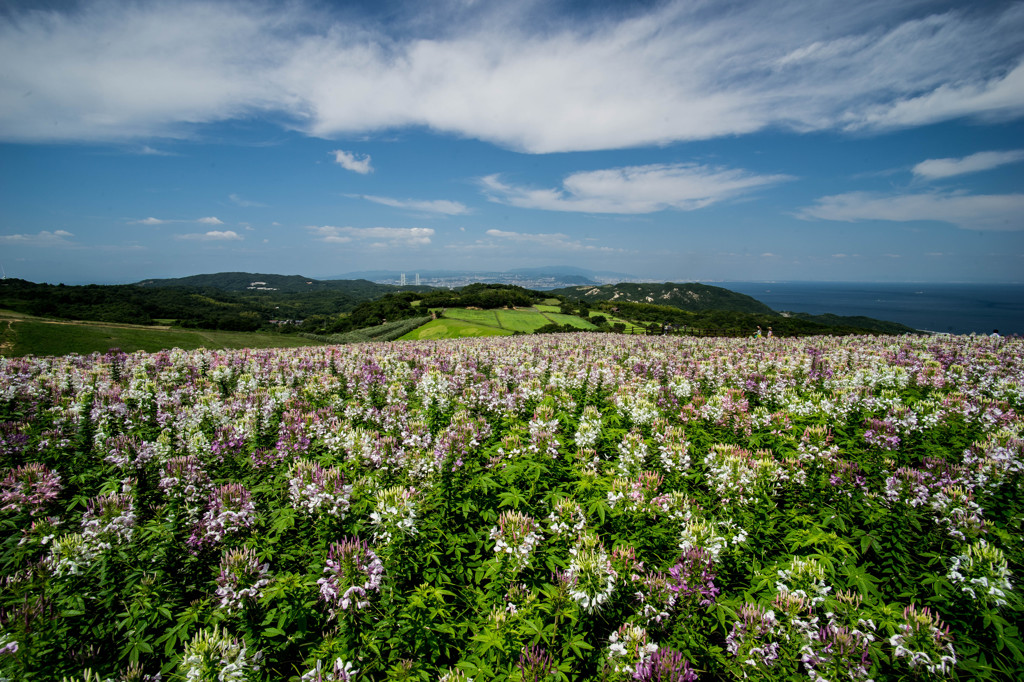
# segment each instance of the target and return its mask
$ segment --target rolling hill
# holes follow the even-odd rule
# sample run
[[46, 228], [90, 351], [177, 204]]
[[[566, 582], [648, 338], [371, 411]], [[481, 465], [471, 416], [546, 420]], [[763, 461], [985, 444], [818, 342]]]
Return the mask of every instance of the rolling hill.
[[692, 312], [711, 310], [724, 310], [738, 312], [770, 314], [775, 313], [772, 309], [752, 297], [719, 287], [695, 283], [675, 283], [667, 282], [662, 284], [652, 283], [624, 283], [595, 286], [577, 286], [551, 290], [549, 294], [560, 295], [566, 298], [594, 303], [599, 301], [645, 303], [669, 306]]

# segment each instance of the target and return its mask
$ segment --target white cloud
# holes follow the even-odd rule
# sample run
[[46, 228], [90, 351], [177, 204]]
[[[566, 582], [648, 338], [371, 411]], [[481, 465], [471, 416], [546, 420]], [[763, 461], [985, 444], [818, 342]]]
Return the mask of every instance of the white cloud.
[[136, 152], [141, 155], [156, 156], [180, 156], [176, 153], [157, 149], [147, 145], [144, 145]]
[[433, 213], [445, 215], [464, 215], [470, 213], [470, 209], [460, 202], [448, 200], [402, 200], [388, 197], [367, 195], [350, 195], [387, 206], [427, 213]]
[[[391, 14], [388, 25], [359, 21], [352, 13], [313, 3], [226, 3], [209, 0], [138, 3], [127, 0], [85, 1], [71, 9], [14, 9], [0, 16], [0, 138], [9, 141], [133, 139], [188, 136], [195, 125], [265, 114], [313, 136], [328, 137], [416, 125], [534, 153], [630, 147], [742, 134], [776, 126], [801, 131], [903, 127], [957, 118], [1010, 119], [1024, 115], [1024, 75], [1019, 36], [1024, 34], [1023, 4], [865, 1], [854, 4], [814, 0], [715, 3], [672, 0], [613, 16], [592, 9], [559, 16], [560, 3], [452, 4]], [[339, 163], [369, 170], [369, 160], [340, 151]]]
[[491, 201], [525, 208], [596, 213], [634, 214], [649, 213], [666, 209], [695, 210], [763, 186], [791, 179], [784, 175], [757, 175], [746, 171], [690, 164], [657, 164], [572, 173], [563, 180], [562, 189], [527, 189], [503, 183], [498, 175], [487, 176], [479, 181]]
[[363, 155], [359, 158], [353, 153], [342, 150], [336, 150], [329, 153], [335, 154], [335, 161], [345, 169], [361, 174], [368, 174], [372, 172], [371, 159], [370, 155]]
[[516, 243], [537, 245], [553, 250], [582, 251], [616, 252], [621, 250], [608, 247], [586, 244], [579, 240], [572, 239], [568, 235], [560, 233], [527, 233], [489, 229], [485, 233], [491, 237]]
[[246, 199], [238, 194], [233, 193], [229, 195], [229, 199], [235, 204], [241, 207], [266, 207], [266, 204]]
[[1024, 150], [1012, 150], [1008, 151], [994, 151], [980, 152], [961, 158], [951, 158], [929, 159], [914, 166], [913, 173], [920, 177], [928, 179], [938, 179], [988, 170], [1004, 165], [1015, 163], [1024, 160]]
[[212, 217], [202, 217], [194, 220], [182, 219], [159, 219], [154, 217], [150, 217], [139, 220], [129, 221], [129, 224], [136, 224], [153, 226], [172, 223], [194, 223], [208, 225], [224, 225], [225, 223], [219, 219], [211, 216]]
[[185, 240], [208, 241], [234, 241], [241, 240], [244, 238], [231, 229], [224, 231], [210, 231], [203, 233], [181, 234], [176, 236], [177, 239]]
[[865, 192], [853, 192], [819, 198], [814, 205], [801, 210], [797, 216], [806, 219], [820, 219], [842, 221], [880, 220], [901, 222], [916, 221], [937, 221], [950, 223], [964, 229], [994, 231], [1024, 231], [1024, 194], [988, 195], [974, 195], [962, 193], [933, 193], [898, 195], [887, 195]]
[[0, 243], [7, 244], [13, 246], [48, 247], [63, 247], [76, 245], [69, 240], [74, 236], [73, 233], [63, 230], [58, 230], [50, 231], [44, 230], [34, 234], [20, 234], [0, 235]]
[[420, 246], [430, 244], [435, 231], [431, 228], [402, 228], [380, 227], [363, 228], [326, 226], [312, 226], [307, 228], [322, 241], [329, 243], [347, 243], [357, 240], [380, 240], [374, 245], [407, 246]]

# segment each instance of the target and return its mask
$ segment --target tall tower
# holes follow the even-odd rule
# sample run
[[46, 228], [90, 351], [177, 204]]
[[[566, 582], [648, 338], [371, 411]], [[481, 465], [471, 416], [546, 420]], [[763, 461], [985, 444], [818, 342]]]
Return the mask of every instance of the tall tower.
[[415, 283], [416, 287], [421, 285], [420, 274], [416, 272], [415, 277]]
[[402, 272], [400, 278], [400, 286], [405, 286], [406, 284], [406, 276], [404, 272]]

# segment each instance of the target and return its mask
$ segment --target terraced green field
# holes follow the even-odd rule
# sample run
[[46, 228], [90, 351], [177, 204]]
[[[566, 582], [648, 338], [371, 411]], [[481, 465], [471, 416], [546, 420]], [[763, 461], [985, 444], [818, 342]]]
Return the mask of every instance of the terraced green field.
[[456, 338], [512, 335], [511, 331], [458, 319], [443, 318], [437, 320], [433, 320], [401, 337], [399, 340], [418, 340]]
[[522, 310], [502, 310], [496, 311], [500, 324], [500, 326], [511, 331], [518, 331], [526, 333], [530, 333], [550, 323], [546, 315], [534, 309], [526, 309]]
[[592, 330], [597, 328], [595, 325], [577, 316], [558, 313], [546, 313], [544, 316], [554, 323], [561, 325], [569, 325], [579, 329], [583, 329]]
[[501, 328], [497, 315], [497, 311], [493, 310], [485, 310], [461, 308], [448, 308], [444, 310], [444, 318], [463, 320], [467, 322]]

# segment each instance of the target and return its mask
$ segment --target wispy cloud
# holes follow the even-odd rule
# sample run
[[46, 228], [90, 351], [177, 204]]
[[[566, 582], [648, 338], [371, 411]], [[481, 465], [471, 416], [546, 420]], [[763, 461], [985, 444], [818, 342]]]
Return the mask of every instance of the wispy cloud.
[[[609, 247], [586, 243], [561, 233], [530, 233], [492, 229], [488, 229], [485, 234], [500, 241], [529, 245], [540, 246], [550, 250], [567, 251], [586, 251], [610, 253], [623, 251]], [[478, 242], [476, 246], [487, 246], [486, 242]]]
[[335, 162], [348, 170], [364, 175], [373, 172], [370, 155], [365, 155], [357, 156], [356, 154], [342, 150], [336, 150], [331, 152], [335, 157]]
[[784, 175], [759, 175], [745, 171], [692, 164], [658, 164], [573, 173], [565, 178], [560, 189], [530, 189], [507, 184], [497, 174], [481, 178], [480, 183], [486, 195], [493, 201], [519, 207], [558, 211], [624, 214], [644, 214], [668, 209], [695, 210], [758, 188], [791, 179]]
[[410, 199], [402, 200], [388, 197], [368, 195], [348, 195], [356, 198], [360, 198], [383, 205], [425, 213], [448, 215], [464, 215], [470, 213], [470, 209], [462, 203], [449, 200], [414, 200]]
[[988, 170], [1024, 160], [1024, 149], [1005, 151], [992, 151], [980, 152], [961, 158], [951, 158], [929, 159], [917, 164], [913, 169], [914, 175], [927, 179], [939, 179]]
[[347, 243], [355, 241], [369, 241], [376, 245], [403, 246], [420, 246], [430, 244], [435, 231], [431, 228], [422, 228], [418, 227], [408, 228], [376, 227], [367, 228], [324, 226], [311, 226], [307, 228], [320, 240], [327, 243]]
[[58, 230], [50, 231], [44, 230], [34, 234], [20, 234], [0, 235], [0, 243], [7, 244], [12, 246], [49, 247], [60, 247], [75, 246], [71, 239], [74, 235], [70, 231]]
[[[534, 153], [619, 148], [742, 134], [777, 126], [796, 131], [890, 129], [958, 118], [1009, 119], [1024, 115], [1024, 73], [1019, 38], [1024, 32], [1023, 4], [865, 1], [853, 5], [812, 0], [711, 3], [671, 0], [617, 16], [594, 10], [553, 17], [540, 15], [565, 11], [560, 3], [446, 4], [446, 11], [468, 13], [432, 22], [410, 4], [407, 17], [398, 11], [393, 30], [309, 3], [226, 3], [209, 0], [146, 3], [86, 0], [72, 10], [31, 8], [6, 12], [0, 19], [0, 62], [6, 66], [0, 89], [0, 130], [7, 141], [131, 139], [186, 136], [198, 124], [266, 114], [308, 134], [328, 138], [416, 125]], [[340, 150], [336, 161], [356, 172], [370, 173], [370, 161]]]
[[921, 221], [936, 221], [949, 223], [964, 229], [992, 231], [1024, 231], [1024, 194], [976, 195], [961, 193], [933, 193], [890, 195], [866, 192], [852, 192], [819, 198], [812, 206], [802, 209], [797, 216], [802, 218], [841, 221], [881, 220], [898, 222]]
[[181, 240], [208, 241], [237, 241], [244, 238], [231, 229], [224, 231], [210, 231], [203, 233], [180, 234], [175, 237]]
[[263, 203], [247, 199], [237, 194], [233, 193], [229, 195], [229, 199], [235, 204], [241, 207], [251, 207], [255, 208], [266, 207], [267, 205]]
[[148, 145], [143, 145], [135, 152], [141, 155], [154, 156], [180, 156], [177, 153], [163, 150], [157, 149]]
[[209, 225], [222, 225], [226, 223], [215, 217], [211, 216], [194, 219], [160, 219], [153, 217], [149, 217], [139, 220], [127, 221], [131, 224], [136, 224], [153, 226], [174, 223], [193, 223]]

